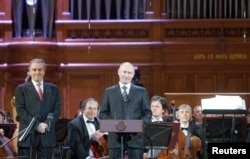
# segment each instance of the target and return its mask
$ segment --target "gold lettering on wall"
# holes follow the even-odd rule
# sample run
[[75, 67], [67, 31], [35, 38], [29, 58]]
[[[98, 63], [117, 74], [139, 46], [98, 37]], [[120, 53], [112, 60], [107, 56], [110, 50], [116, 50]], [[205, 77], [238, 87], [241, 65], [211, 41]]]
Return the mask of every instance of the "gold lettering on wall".
[[247, 54], [194, 54], [193, 59], [196, 60], [244, 60], [248, 59]]

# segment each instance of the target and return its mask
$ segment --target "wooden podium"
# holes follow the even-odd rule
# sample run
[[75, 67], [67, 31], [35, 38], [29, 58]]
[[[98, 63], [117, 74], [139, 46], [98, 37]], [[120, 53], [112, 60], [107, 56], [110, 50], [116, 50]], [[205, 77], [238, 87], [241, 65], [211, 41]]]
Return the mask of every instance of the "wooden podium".
[[143, 121], [141, 120], [100, 120], [100, 131], [107, 132], [125, 133], [132, 133], [143, 132], [144, 130], [143, 125]]
[[[143, 121], [141, 120], [121, 120], [117, 119], [115, 120], [100, 120], [100, 131], [107, 132], [124, 133], [135, 133], [144, 132]], [[124, 144], [123, 146], [124, 138], [122, 134], [121, 136], [121, 159], [123, 159], [123, 158]]]

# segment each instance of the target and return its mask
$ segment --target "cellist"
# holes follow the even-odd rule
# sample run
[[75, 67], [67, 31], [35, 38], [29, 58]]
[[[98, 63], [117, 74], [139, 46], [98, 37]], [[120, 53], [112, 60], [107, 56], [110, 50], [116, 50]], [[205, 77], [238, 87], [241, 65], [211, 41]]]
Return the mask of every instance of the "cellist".
[[68, 154], [70, 159], [89, 159], [104, 158], [105, 156], [104, 152], [98, 148], [103, 148], [104, 150], [104, 147], [98, 147], [99, 145], [92, 145], [93, 141], [97, 141], [100, 145], [101, 146], [105, 146], [106, 145], [101, 145], [103, 140], [99, 139], [104, 139], [105, 133], [99, 131], [100, 124], [98, 119], [97, 116], [99, 109], [99, 105], [97, 101], [93, 98], [88, 98], [84, 100], [83, 99], [80, 103], [80, 107], [82, 112], [82, 114], [78, 116], [74, 119], [68, 123], [68, 141], [70, 146], [70, 150]]
[[[176, 116], [180, 123], [180, 129], [186, 137], [186, 138], [191, 137], [191, 140], [193, 136], [194, 136], [198, 137], [201, 141], [201, 152], [196, 156], [200, 159], [207, 159], [207, 156], [206, 143], [204, 139], [204, 131], [201, 125], [194, 124], [191, 122], [192, 116], [192, 110], [191, 106], [190, 106], [186, 104], [183, 104], [178, 107], [178, 111], [176, 112]], [[186, 143], [189, 140], [186, 140], [185, 145]], [[192, 142], [192, 141], [193, 140], [189, 141]], [[191, 142], [190, 144], [192, 144]]]

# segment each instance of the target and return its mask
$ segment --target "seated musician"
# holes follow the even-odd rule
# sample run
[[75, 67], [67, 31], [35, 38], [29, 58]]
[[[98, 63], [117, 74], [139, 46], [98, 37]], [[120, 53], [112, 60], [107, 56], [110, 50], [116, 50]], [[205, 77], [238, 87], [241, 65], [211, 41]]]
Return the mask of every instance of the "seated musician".
[[[171, 118], [164, 116], [164, 111], [168, 109], [167, 101], [166, 98], [159, 96], [153, 96], [150, 101], [151, 108], [152, 114], [151, 122], [172, 122], [172, 118]], [[153, 149], [153, 153], [150, 152], [150, 149], [148, 152], [144, 153], [144, 158], [151, 158], [150, 155], [153, 154], [154, 156], [152, 158], [157, 158], [158, 154], [160, 153], [161, 149]]]
[[[2, 110], [0, 110], [0, 122], [1, 124], [5, 123], [5, 119], [6, 115], [4, 111]], [[4, 131], [1, 127], [0, 129], [0, 135], [3, 136], [4, 136]]]
[[104, 133], [103, 133], [98, 130], [100, 126], [97, 116], [99, 108], [99, 104], [96, 100], [92, 98], [89, 98], [79, 103], [83, 114], [84, 115], [81, 115], [69, 122], [68, 127], [68, 140], [70, 147], [70, 158], [73, 159], [93, 159], [98, 157], [95, 157], [95, 151], [91, 145], [91, 141], [97, 141], [104, 136]]
[[190, 106], [186, 104], [183, 104], [178, 107], [178, 111], [176, 112], [176, 116], [180, 123], [181, 130], [185, 135], [187, 138], [190, 134], [191, 137], [194, 136], [198, 137], [201, 141], [201, 150], [199, 155], [198, 153], [198, 157], [201, 159], [207, 159], [207, 156], [206, 143], [204, 139], [204, 131], [201, 125], [198, 125], [191, 122], [192, 114], [192, 110], [191, 106]]
[[203, 123], [203, 116], [202, 109], [201, 105], [198, 105], [194, 107], [193, 110], [193, 123], [200, 125], [204, 124]]

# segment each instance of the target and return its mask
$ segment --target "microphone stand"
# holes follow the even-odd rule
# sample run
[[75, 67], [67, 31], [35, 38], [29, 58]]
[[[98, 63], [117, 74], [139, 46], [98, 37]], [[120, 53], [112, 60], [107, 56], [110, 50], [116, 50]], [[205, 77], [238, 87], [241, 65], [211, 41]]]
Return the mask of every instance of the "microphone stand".
[[47, 151], [47, 140], [48, 132], [49, 132], [47, 128], [46, 127], [45, 134], [45, 150], [44, 152], [45, 154], [44, 153], [45, 157], [46, 159]]
[[19, 141], [24, 141], [27, 137], [29, 134], [30, 136], [29, 140], [30, 138], [30, 159], [32, 158], [32, 148], [33, 150], [32, 143], [32, 135], [30, 134], [34, 133], [34, 130], [32, 130], [37, 121], [40, 117], [38, 114], [34, 116], [28, 126], [23, 134], [19, 139]]

